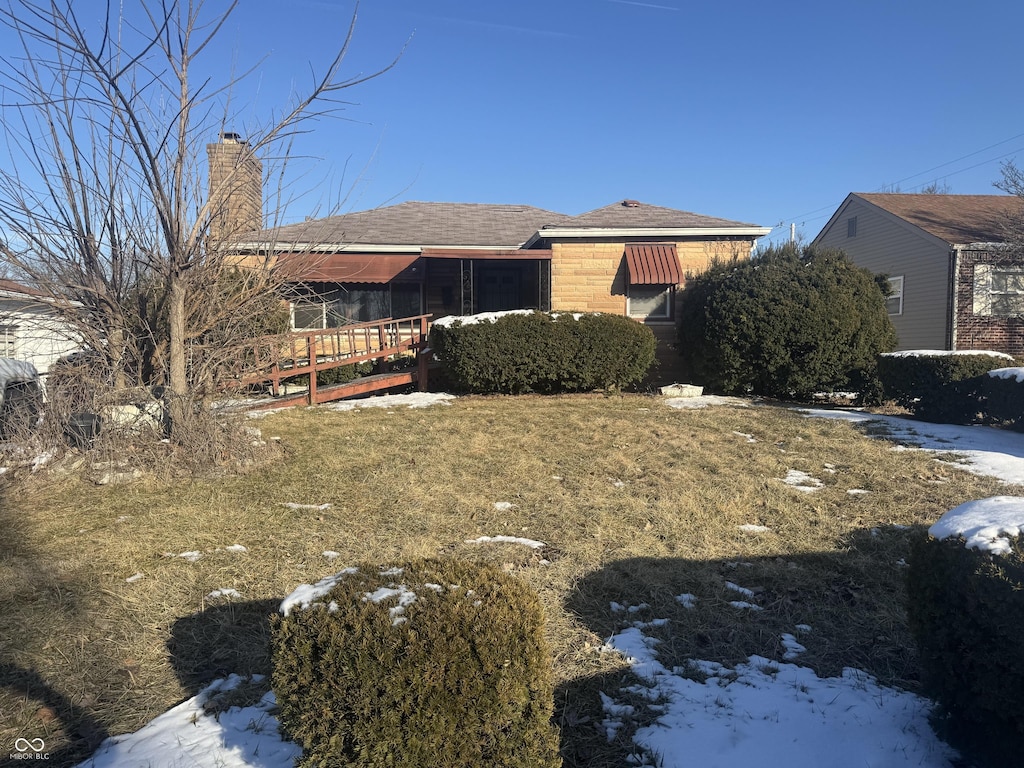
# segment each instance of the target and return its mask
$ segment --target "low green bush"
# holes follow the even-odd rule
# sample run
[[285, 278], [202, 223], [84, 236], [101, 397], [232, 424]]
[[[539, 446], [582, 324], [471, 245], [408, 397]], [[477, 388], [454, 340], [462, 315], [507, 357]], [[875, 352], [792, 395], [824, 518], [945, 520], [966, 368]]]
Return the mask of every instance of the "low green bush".
[[346, 766], [436, 768], [445, 766], [531, 768], [560, 766], [558, 730], [551, 724], [553, 697], [550, 658], [543, 635], [543, 615], [538, 599], [526, 585], [491, 567], [452, 559], [419, 561], [388, 569], [362, 565], [301, 589], [282, 604], [282, 614], [272, 619], [273, 687], [277, 698], [283, 730], [305, 749], [299, 767]]
[[925, 691], [938, 702], [943, 720], [938, 721], [950, 743], [994, 767], [1018, 765], [1024, 752], [1024, 563], [1024, 550], [1020, 536], [1011, 542], [1012, 551], [1003, 556], [966, 547], [963, 538], [939, 540], [929, 537], [915, 541], [908, 561], [907, 582], [909, 623], [919, 648]]
[[968, 423], [976, 418], [980, 407], [977, 397], [975, 383], [971, 381], [993, 369], [1007, 366], [1009, 357], [996, 352], [958, 353], [897, 352], [878, 356], [878, 373], [885, 397], [910, 410], [918, 417], [931, 421], [951, 423]]
[[1014, 368], [1009, 376], [995, 375], [991, 372], [979, 377], [975, 381], [975, 391], [986, 421], [1020, 431], [1024, 431], [1024, 382], [1016, 374], [1017, 370], [1024, 373], [1024, 369]]
[[468, 392], [516, 394], [534, 392], [543, 394], [623, 388], [641, 381], [654, 363], [656, 342], [652, 331], [642, 324], [623, 316], [598, 313], [531, 313], [503, 315], [495, 319], [464, 323], [458, 320], [449, 325], [433, 324], [429, 343], [455, 387]]

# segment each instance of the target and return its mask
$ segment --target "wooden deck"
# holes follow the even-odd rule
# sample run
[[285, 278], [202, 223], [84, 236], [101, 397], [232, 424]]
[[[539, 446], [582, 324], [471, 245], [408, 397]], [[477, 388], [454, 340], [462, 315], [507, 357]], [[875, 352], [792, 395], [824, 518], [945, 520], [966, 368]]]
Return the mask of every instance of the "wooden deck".
[[[257, 410], [305, 403], [312, 405], [416, 383], [421, 392], [426, 390], [429, 368], [426, 348], [430, 314], [398, 319], [386, 319], [322, 330], [298, 332], [258, 338], [245, 351], [246, 360], [256, 371], [237, 378], [238, 386], [269, 384], [274, 398], [258, 405]], [[341, 384], [317, 387], [316, 373], [368, 361], [376, 362], [379, 373]], [[281, 382], [302, 375], [308, 375], [309, 385], [307, 391], [281, 396]], [[412, 357], [416, 362], [415, 368], [396, 371], [389, 371], [391, 358]]]

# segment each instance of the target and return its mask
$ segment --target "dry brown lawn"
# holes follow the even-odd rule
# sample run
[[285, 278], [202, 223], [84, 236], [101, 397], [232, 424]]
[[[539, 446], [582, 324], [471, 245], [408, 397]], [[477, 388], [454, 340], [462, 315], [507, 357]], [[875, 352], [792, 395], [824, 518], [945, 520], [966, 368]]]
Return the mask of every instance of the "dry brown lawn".
[[[813, 626], [800, 662], [831, 676], [847, 665], [866, 669], [885, 683], [915, 688], [918, 670], [905, 619], [901, 561], [908, 544], [943, 512], [967, 500], [1008, 492], [1003, 485], [959, 471], [923, 452], [900, 451], [844, 422], [813, 419], [775, 405], [676, 411], [651, 396], [471, 397], [426, 409], [294, 410], [253, 422], [266, 438], [281, 437], [285, 458], [242, 476], [98, 486], [53, 472], [8, 482], [0, 502], [0, 746], [21, 736], [44, 738], [56, 765], [83, 759], [104, 736], [132, 731], [221, 674], [268, 672], [267, 616], [289, 591], [359, 561], [392, 564], [420, 556], [452, 555], [495, 562], [534, 586], [545, 604], [557, 683], [556, 704], [566, 765], [622, 765], [631, 743], [625, 731], [610, 745], [604, 736], [598, 691], [616, 689], [630, 677], [620, 658], [600, 651], [605, 638], [632, 618], [668, 618], [659, 648], [667, 666], [698, 658], [731, 663], [755, 653], [781, 659], [780, 635], [801, 623]], [[754, 589], [761, 612], [737, 611], [726, 580]], [[501, 534], [545, 541], [539, 552], [517, 544], [469, 544], [467, 540]], [[780, 481], [793, 468], [824, 483], [816, 492], [801, 492]], [[651, 606], [635, 616], [612, 611], [611, 602]], [[685, 592], [700, 597], [696, 609], [687, 611], [674, 598]], [[210, 591], [236, 589], [241, 599], [209, 599]], [[290, 508], [284, 504], [331, 505], [328, 509]], [[740, 525], [767, 526], [766, 533], [745, 532]], [[500, 500], [515, 505], [505, 512], [494, 507]], [[200, 552], [195, 562], [177, 555]]]

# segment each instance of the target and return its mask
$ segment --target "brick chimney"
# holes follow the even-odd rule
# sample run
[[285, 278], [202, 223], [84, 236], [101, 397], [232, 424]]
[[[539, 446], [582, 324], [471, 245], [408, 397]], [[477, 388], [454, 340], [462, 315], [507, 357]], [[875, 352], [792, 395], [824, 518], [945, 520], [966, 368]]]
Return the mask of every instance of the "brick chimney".
[[241, 234], [262, 229], [262, 163], [255, 157], [249, 144], [236, 133], [226, 132], [221, 134], [219, 143], [207, 144], [209, 167], [209, 199], [213, 203], [208, 235], [211, 242], [216, 244], [236, 238]]

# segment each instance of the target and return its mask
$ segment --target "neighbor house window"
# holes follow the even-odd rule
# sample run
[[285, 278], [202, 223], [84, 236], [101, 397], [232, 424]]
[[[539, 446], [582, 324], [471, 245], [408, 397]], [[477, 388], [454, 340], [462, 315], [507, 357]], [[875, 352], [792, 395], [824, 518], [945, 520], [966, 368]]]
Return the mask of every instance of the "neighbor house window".
[[645, 285], [630, 285], [628, 291], [628, 313], [630, 317], [641, 319], [669, 319], [671, 315], [672, 299], [675, 286], [669, 285], [647, 284]]
[[1024, 267], [1003, 267], [994, 265], [976, 264], [975, 268], [974, 281], [974, 314], [978, 315], [1003, 317], [1024, 315]]
[[847, 238], [853, 238], [857, 236], [857, 217], [855, 216], [847, 219]]
[[16, 357], [16, 333], [19, 327], [11, 325], [0, 325], [0, 357], [12, 358]]
[[889, 289], [889, 295], [886, 301], [886, 307], [889, 315], [901, 315], [903, 312], [904, 276], [890, 277], [888, 281]]

